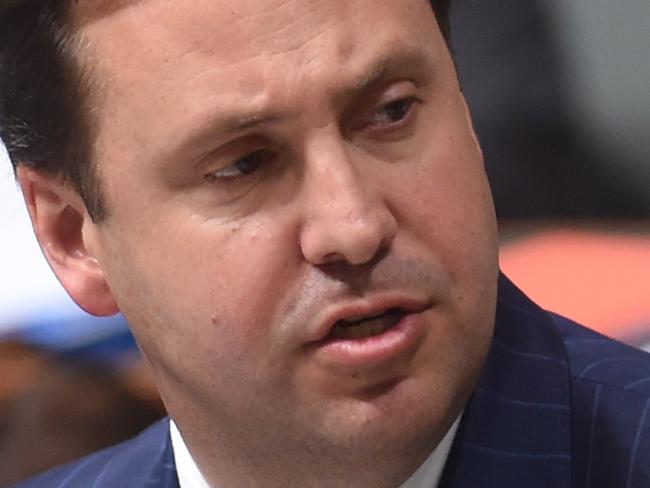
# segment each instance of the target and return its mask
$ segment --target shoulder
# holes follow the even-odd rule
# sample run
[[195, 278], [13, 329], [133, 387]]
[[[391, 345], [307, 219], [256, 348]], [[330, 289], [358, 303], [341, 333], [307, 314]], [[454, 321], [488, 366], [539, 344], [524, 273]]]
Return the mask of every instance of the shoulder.
[[572, 382], [588, 384], [605, 389], [630, 395], [644, 401], [650, 398], [650, 354], [607, 337], [584, 327], [570, 320], [555, 314], [549, 313], [550, 318], [561, 336], [567, 356]]
[[554, 313], [541, 309], [504, 276], [501, 275], [497, 313], [497, 331], [502, 330], [500, 337], [509, 342], [520, 346], [524, 345], [547, 357], [552, 357], [556, 363], [567, 364], [570, 383], [591, 385], [602, 390], [606, 389], [644, 401], [650, 397], [650, 354], [607, 337]]
[[166, 469], [175, 477], [175, 470], [169, 437], [169, 419], [165, 418], [152, 425], [133, 439], [87, 456], [79, 460], [44, 473], [36, 477], [18, 484], [13, 488], [56, 488], [121, 487], [143, 487], [152, 476], [161, 476], [157, 472]]
[[622, 486], [635, 487], [650, 486], [650, 471], [647, 461], [650, 457], [650, 354], [610, 339], [554, 314], [549, 315], [563, 339], [569, 366], [571, 398], [571, 434], [573, 449], [573, 476], [577, 486]]

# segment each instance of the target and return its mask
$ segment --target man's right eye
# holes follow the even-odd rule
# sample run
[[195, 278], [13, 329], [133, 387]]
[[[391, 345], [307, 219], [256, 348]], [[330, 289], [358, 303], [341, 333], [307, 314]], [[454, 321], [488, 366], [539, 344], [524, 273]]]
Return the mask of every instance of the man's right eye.
[[228, 165], [205, 175], [204, 179], [208, 182], [231, 180], [239, 178], [255, 172], [265, 163], [269, 161], [273, 156], [273, 152], [266, 150], [258, 150], [248, 154], [245, 156], [234, 161]]

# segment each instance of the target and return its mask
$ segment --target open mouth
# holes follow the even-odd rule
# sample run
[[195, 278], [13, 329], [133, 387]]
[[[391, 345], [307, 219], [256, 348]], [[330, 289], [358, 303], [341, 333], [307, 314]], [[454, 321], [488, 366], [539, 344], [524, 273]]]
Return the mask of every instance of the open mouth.
[[387, 331], [393, 327], [408, 313], [406, 310], [398, 308], [391, 308], [373, 316], [363, 317], [351, 317], [347, 319], [337, 321], [329, 334], [329, 339], [342, 340], [357, 340], [379, 335]]

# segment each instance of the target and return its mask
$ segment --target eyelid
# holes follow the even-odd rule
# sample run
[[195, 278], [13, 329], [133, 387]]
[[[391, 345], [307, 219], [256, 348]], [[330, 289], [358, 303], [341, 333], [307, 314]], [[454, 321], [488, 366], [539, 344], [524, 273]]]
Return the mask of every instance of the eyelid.
[[233, 164], [243, 158], [260, 150], [264, 151], [271, 150], [271, 142], [268, 137], [257, 134], [247, 134], [214, 147], [207, 151], [192, 164], [194, 171], [206, 174], [216, 172]]
[[388, 102], [378, 107], [377, 108], [374, 113], [375, 116], [380, 116], [381, 112], [385, 110], [392, 105], [395, 105], [399, 103], [409, 103], [408, 108], [403, 118], [397, 121], [384, 123], [379, 123], [380, 126], [391, 126], [399, 123], [406, 119], [412, 110], [413, 106], [421, 102], [421, 100], [414, 96], [409, 97], [405, 97], [397, 99], [393, 101]]
[[409, 93], [413, 95], [418, 91], [418, 87], [415, 81], [410, 79], [398, 79], [400, 80], [395, 80], [386, 85], [385, 89], [381, 90], [380, 99], [391, 99], [396, 100], [402, 98]]
[[240, 175], [229, 175], [225, 174], [228, 169], [235, 168], [236, 161], [226, 166], [221, 167], [213, 171], [211, 171], [204, 175], [204, 181], [211, 182], [217, 180], [225, 180], [238, 177]]
[[[227, 182], [237, 180], [259, 172], [264, 171], [266, 165], [272, 164], [273, 160], [276, 155], [272, 150], [261, 147], [260, 148], [248, 151], [236, 157], [228, 159], [229, 163], [222, 166], [219, 166], [203, 175], [203, 180], [208, 183], [219, 182]], [[248, 172], [240, 169], [236, 166], [244, 160], [253, 156], [257, 156], [261, 159], [255, 168]]]
[[[358, 132], [367, 131], [371, 134], [377, 135], [395, 133], [395, 134], [411, 125], [416, 114], [416, 106], [422, 103], [422, 100], [414, 96], [412, 97], [406, 97], [385, 103], [373, 111], [369, 118], [365, 118], [352, 129]], [[377, 113], [387, 106], [401, 101], [405, 102], [408, 101], [412, 102], [408, 107], [408, 109], [401, 119], [394, 121], [382, 122], [377, 120]]]
[[[415, 81], [410, 79], [397, 79], [384, 84], [372, 93], [361, 107], [360, 115], [353, 118], [349, 128], [351, 131], [356, 132], [363, 130], [375, 124], [374, 120], [378, 112], [391, 104], [410, 99], [417, 103], [421, 103], [422, 99], [418, 95], [419, 90]], [[379, 130], [388, 129], [394, 124], [384, 124]]]
[[236, 163], [240, 158], [233, 160], [230, 158], [218, 158], [219, 160], [223, 159], [230, 162], [226, 164], [219, 164], [212, 166], [210, 166], [203, 176], [204, 180], [209, 183], [215, 181], [227, 180], [232, 178], [236, 178], [236, 175], [232, 176], [218, 176], [219, 173], [224, 173], [230, 168], [234, 168]]

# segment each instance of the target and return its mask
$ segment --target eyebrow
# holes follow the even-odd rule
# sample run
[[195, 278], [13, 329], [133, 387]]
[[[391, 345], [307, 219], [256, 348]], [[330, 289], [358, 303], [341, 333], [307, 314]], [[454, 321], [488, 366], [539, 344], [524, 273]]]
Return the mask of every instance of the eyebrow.
[[224, 134], [236, 133], [257, 128], [265, 125], [269, 125], [280, 120], [282, 118], [280, 115], [261, 111], [259, 112], [239, 114], [235, 114], [219, 117], [219, 120], [215, 123], [209, 125], [216, 127], [218, 132]]
[[[431, 69], [431, 60], [422, 47], [410, 46], [399, 43], [390, 47], [369, 63], [366, 68], [350, 80], [345, 81], [346, 86], [335, 89], [335, 97], [340, 100], [349, 100], [370, 89], [395, 74], [407, 72], [424, 72]], [[234, 109], [229, 113], [218, 113], [205, 117], [208, 121], [197, 125], [180, 145], [186, 147], [203, 140], [210, 134], [216, 134], [220, 138], [234, 135], [276, 123], [288, 117], [291, 112], [282, 112], [266, 109], [248, 112], [244, 109], [240, 111]]]
[[397, 45], [370, 63], [369, 68], [363, 71], [363, 73], [355, 79], [346, 87], [342, 91], [342, 96], [349, 97], [361, 93], [388, 79], [395, 74], [402, 74], [406, 72], [422, 72], [431, 69], [431, 61], [422, 48], [402, 45]]

